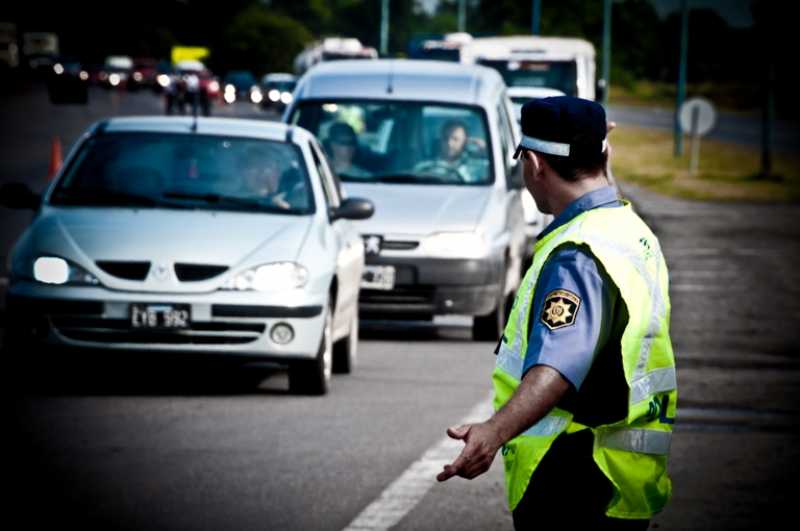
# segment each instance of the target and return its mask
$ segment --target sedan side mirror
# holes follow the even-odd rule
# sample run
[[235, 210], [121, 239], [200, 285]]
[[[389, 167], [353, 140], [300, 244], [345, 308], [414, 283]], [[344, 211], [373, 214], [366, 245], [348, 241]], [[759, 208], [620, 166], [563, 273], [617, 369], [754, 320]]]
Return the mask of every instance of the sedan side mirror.
[[26, 184], [20, 183], [5, 183], [0, 188], [0, 205], [8, 208], [17, 209], [24, 209], [37, 210], [41, 202], [42, 196], [34, 193]]
[[374, 206], [370, 200], [359, 198], [346, 198], [338, 208], [332, 208], [330, 211], [330, 219], [333, 221], [340, 219], [361, 220], [370, 218], [374, 212]]

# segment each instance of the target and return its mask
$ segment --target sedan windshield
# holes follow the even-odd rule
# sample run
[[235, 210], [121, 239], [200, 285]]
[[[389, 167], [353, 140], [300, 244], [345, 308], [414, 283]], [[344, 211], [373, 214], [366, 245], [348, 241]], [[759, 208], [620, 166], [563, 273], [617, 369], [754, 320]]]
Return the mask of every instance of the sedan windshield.
[[179, 134], [145, 133], [106, 133], [87, 140], [56, 186], [50, 201], [56, 205], [187, 208], [295, 214], [308, 214], [314, 210], [311, 188], [299, 150], [293, 144], [245, 138]]
[[421, 184], [487, 185], [493, 182], [490, 145], [484, 112], [474, 107], [416, 102], [351, 101], [308, 101], [301, 103], [292, 116], [291, 121], [315, 133], [322, 143], [334, 169], [343, 181]]

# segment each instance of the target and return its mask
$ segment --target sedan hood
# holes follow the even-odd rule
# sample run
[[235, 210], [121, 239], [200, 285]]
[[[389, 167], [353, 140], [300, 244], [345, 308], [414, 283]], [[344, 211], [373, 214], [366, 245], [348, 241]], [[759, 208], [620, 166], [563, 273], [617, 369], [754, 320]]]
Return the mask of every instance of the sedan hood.
[[174, 263], [224, 266], [231, 268], [275, 261], [292, 261], [296, 259], [308, 232], [311, 221], [310, 217], [194, 210], [163, 210], [108, 208], [48, 208], [32, 228], [28, 252], [32, 255], [51, 254], [71, 259], [99, 276], [108, 285], [118, 284], [113, 279], [103, 274], [96, 265], [96, 261], [149, 262], [155, 266], [162, 265], [171, 270]]
[[367, 220], [357, 223], [361, 233], [420, 235], [424, 236], [436, 232], [473, 231], [478, 222], [492, 193], [492, 189], [488, 186], [430, 185], [412, 185], [345, 183], [345, 188], [349, 197], [362, 197], [371, 200], [375, 207], [375, 214]]

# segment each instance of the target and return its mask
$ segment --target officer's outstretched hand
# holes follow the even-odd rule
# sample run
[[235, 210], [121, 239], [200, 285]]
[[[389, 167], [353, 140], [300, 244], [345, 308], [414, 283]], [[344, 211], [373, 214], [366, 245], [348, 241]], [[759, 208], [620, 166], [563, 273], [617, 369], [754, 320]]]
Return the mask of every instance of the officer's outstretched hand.
[[444, 466], [443, 471], [437, 475], [437, 480], [441, 482], [449, 479], [454, 476], [459, 476], [468, 479], [473, 479], [489, 470], [496, 454], [502, 443], [493, 426], [485, 422], [474, 424], [469, 424], [448, 428], [447, 433], [450, 438], [465, 441], [465, 446], [460, 455], [450, 464]]

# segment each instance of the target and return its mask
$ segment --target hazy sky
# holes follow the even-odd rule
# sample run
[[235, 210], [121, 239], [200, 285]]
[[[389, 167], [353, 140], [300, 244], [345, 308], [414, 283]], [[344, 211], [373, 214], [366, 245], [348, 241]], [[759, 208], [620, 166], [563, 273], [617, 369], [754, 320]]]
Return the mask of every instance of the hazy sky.
[[[738, 27], [752, 25], [752, 17], [750, 9], [750, 0], [689, 0], [690, 7], [705, 8], [710, 8], [714, 9], [732, 26]], [[648, 0], [654, 5], [659, 16], [663, 17], [674, 11], [677, 11], [680, 7], [681, 0]], [[430, 12], [435, 9], [440, 0], [420, 0], [423, 8]], [[542, 9], [546, 9], [547, 1], [558, 1], [556, 0], [541, 0], [542, 4]], [[521, 4], [526, 0], [520, 0]], [[600, 1], [598, 0], [586, 0], [589, 1]]]

